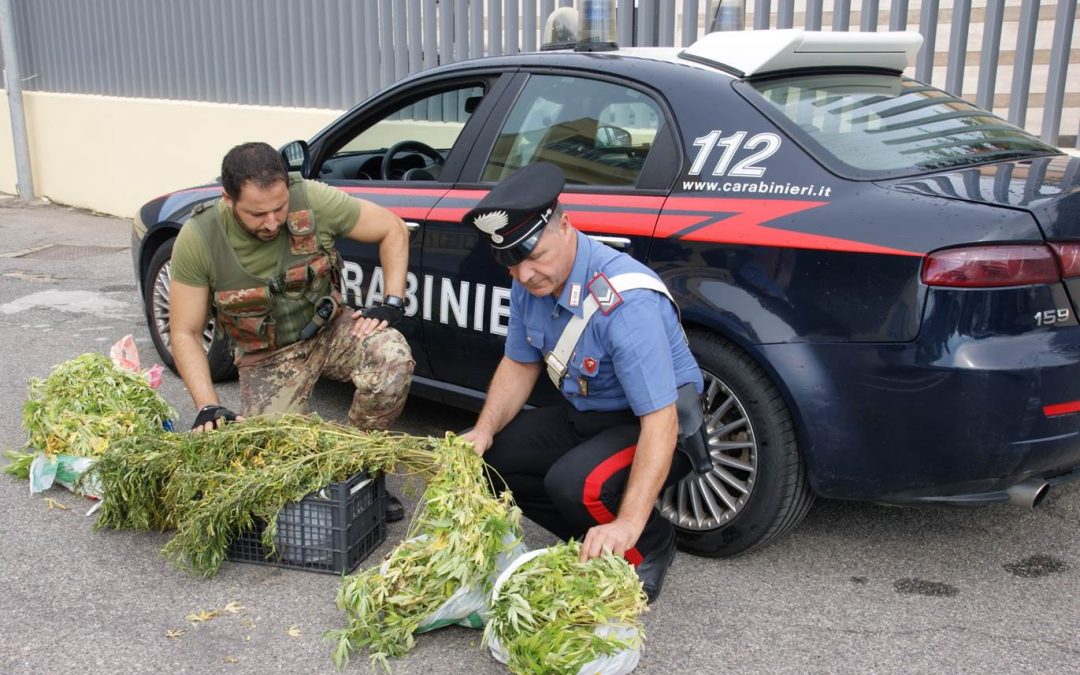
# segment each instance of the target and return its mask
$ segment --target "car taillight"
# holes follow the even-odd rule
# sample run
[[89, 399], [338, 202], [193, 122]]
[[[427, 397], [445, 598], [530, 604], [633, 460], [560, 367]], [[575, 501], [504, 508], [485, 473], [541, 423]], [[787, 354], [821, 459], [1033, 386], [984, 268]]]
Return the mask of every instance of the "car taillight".
[[1063, 277], [1067, 278], [1080, 276], [1080, 243], [1073, 243], [1055, 242], [1050, 245], [1059, 258]]
[[931, 253], [924, 261], [922, 272], [922, 282], [932, 286], [965, 287], [998, 287], [1053, 283], [1061, 280], [1057, 261], [1050, 248], [1044, 245], [988, 245], [948, 249]]

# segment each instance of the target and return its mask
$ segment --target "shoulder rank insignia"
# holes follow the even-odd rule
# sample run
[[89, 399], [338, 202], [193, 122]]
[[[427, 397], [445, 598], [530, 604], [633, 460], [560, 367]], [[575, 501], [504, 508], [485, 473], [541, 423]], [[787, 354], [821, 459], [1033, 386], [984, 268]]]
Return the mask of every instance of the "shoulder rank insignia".
[[193, 216], [201, 213], [208, 209], [208, 208], [217, 202], [211, 201], [209, 202], [204, 202], [197, 205], [193, 208]]
[[615, 290], [606, 276], [602, 273], [598, 273], [588, 284], [589, 293], [594, 297], [602, 314], [607, 315], [623, 302], [622, 298]]

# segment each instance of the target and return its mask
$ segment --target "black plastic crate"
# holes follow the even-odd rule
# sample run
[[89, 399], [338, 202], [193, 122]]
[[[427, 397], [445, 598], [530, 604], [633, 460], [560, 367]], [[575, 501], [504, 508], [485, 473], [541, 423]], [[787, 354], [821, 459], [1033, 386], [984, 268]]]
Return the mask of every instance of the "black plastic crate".
[[237, 537], [231, 544], [228, 556], [230, 560], [329, 573], [349, 573], [385, 540], [386, 534], [386, 499], [385, 478], [380, 474], [373, 477], [362, 471], [345, 481], [332, 484], [307, 496], [303, 500], [286, 505], [279, 514], [277, 535], [274, 539], [276, 554], [272, 554], [261, 540], [263, 526], [258, 527]]

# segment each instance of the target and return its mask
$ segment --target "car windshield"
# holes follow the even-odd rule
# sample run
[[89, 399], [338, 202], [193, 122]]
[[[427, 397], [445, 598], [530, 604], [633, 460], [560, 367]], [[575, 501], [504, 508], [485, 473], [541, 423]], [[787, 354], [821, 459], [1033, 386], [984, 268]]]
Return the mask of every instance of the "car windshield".
[[827, 74], [747, 83], [761, 95], [763, 111], [806, 145], [819, 160], [837, 173], [855, 178], [878, 178], [910, 175], [992, 161], [1054, 154], [1058, 151], [1025, 131], [990, 113], [938, 89], [899, 76], [879, 74]]

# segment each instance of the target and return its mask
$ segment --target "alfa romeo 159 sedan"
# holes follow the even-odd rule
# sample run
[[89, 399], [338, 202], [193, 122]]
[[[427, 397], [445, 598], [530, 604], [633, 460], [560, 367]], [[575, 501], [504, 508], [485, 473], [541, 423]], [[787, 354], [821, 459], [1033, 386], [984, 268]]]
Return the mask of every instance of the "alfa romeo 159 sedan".
[[[1080, 161], [961, 99], [901, 75], [922, 45], [917, 33], [820, 33], [779, 31], [708, 34], [689, 47], [546, 51], [455, 63], [413, 76], [368, 99], [309, 140], [282, 148], [294, 171], [390, 208], [412, 231], [405, 334], [416, 358], [415, 395], [477, 408], [503, 349], [511, 280], [463, 217], [499, 180], [536, 161], [554, 162], [568, 178], [561, 200], [578, 229], [654, 268], [676, 297], [691, 346], [704, 373], [712, 472], [691, 476], [661, 495], [657, 507], [678, 527], [682, 549], [709, 556], [731, 555], [769, 542], [799, 523], [816, 497], [896, 503], [1038, 503], [1049, 487], [1079, 475], [1080, 441]], [[219, 197], [220, 185], [209, 184], [164, 195], [144, 205], [135, 218], [132, 250], [151, 332], [162, 359], [170, 363], [169, 278], [171, 243], [196, 206]], [[355, 307], [380, 302], [383, 286], [376, 248], [342, 240], [344, 294]], [[210, 322], [205, 337], [215, 377], [232, 375], [231, 347]], [[544, 379], [532, 399], [541, 403], [558, 395]]]

